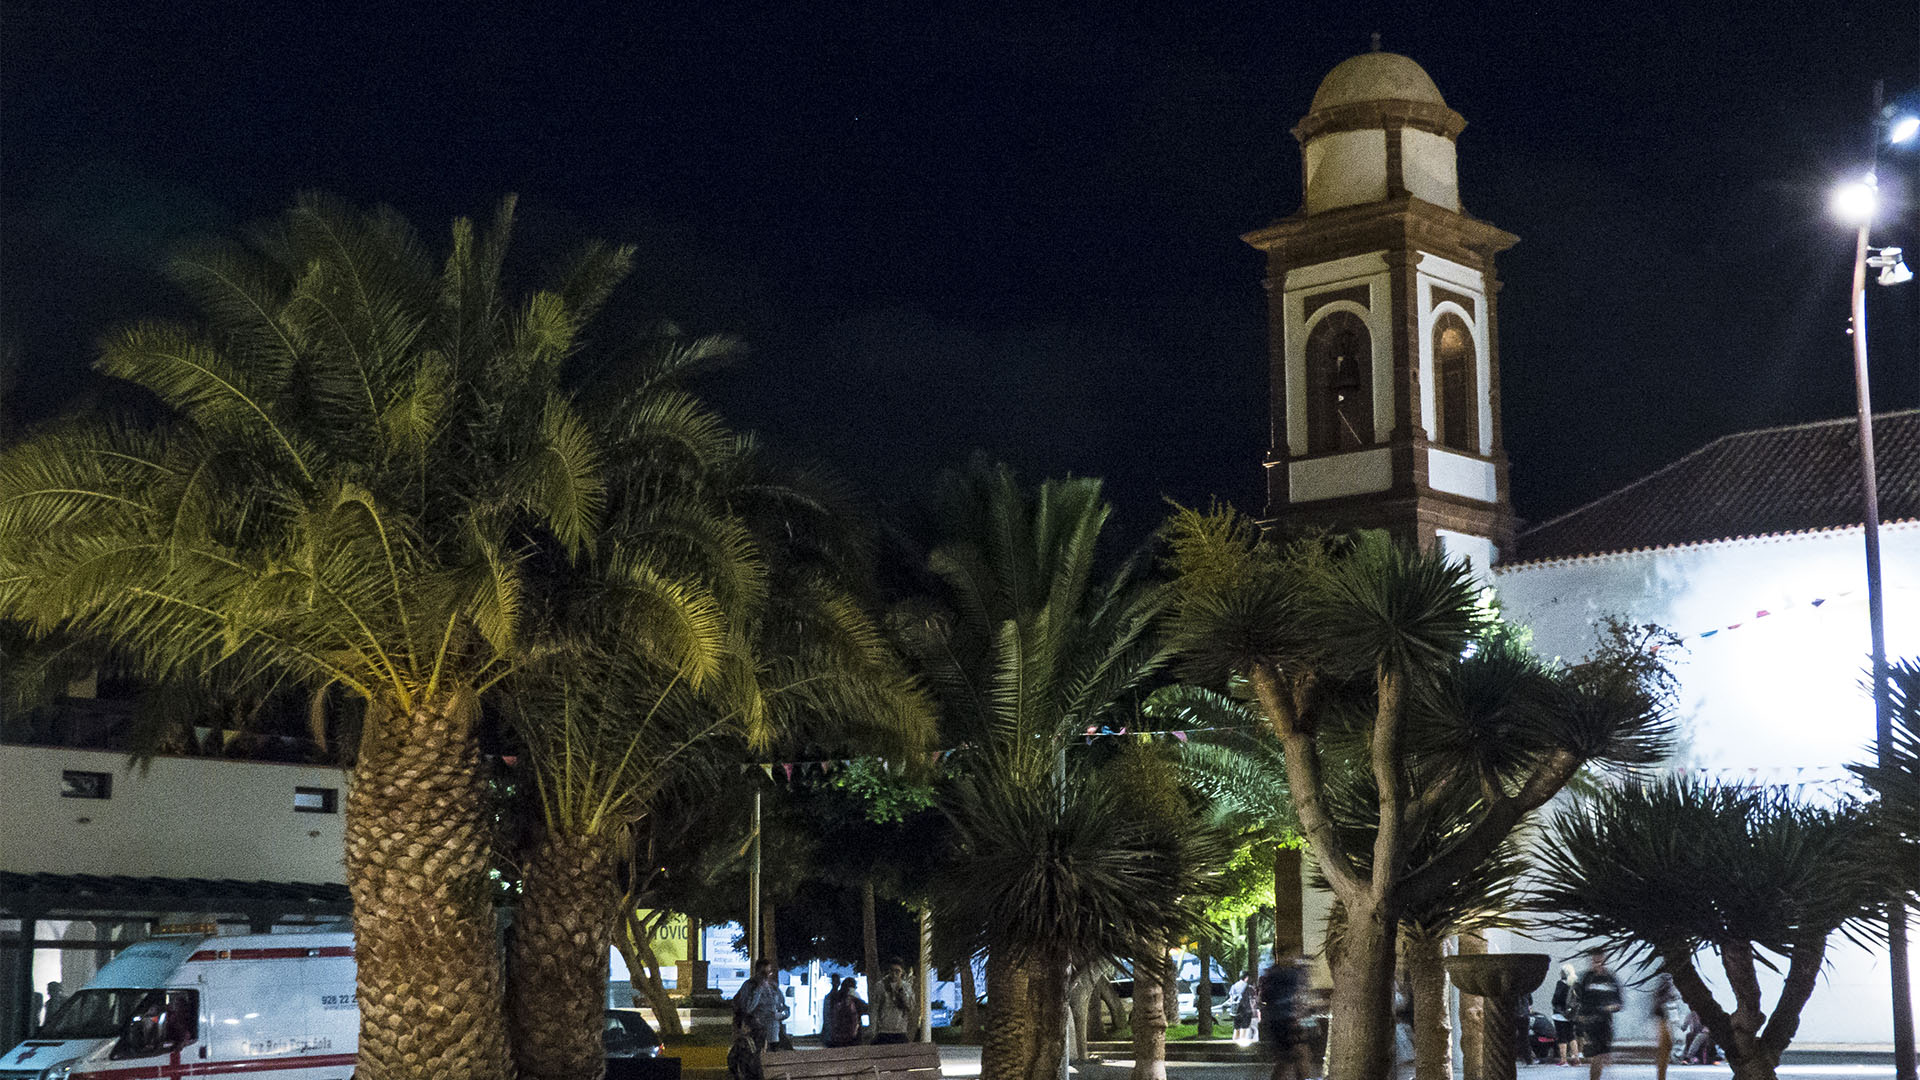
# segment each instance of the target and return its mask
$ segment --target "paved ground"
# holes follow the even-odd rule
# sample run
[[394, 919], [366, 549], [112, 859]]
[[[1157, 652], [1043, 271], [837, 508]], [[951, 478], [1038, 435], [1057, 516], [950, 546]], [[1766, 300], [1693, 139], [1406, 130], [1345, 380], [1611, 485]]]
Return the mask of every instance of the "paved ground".
[[[1778, 1069], [1781, 1080], [1892, 1080], [1895, 1070], [1890, 1062], [1884, 1065], [1822, 1064], [1787, 1064]], [[1235, 1063], [1190, 1062], [1171, 1061], [1167, 1065], [1168, 1080], [1267, 1080], [1267, 1067]], [[970, 1078], [979, 1076], [979, 1048], [971, 1046], [945, 1046], [940, 1049], [945, 1078]], [[1123, 1059], [1108, 1059], [1096, 1066], [1075, 1068], [1075, 1080], [1125, 1080], [1132, 1063]], [[1589, 1072], [1585, 1067], [1521, 1066], [1520, 1080], [1586, 1080]], [[1672, 1066], [1668, 1072], [1669, 1080], [1720, 1080], [1731, 1077], [1731, 1070], [1724, 1066]], [[1604, 1080], [1656, 1080], [1654, 1065], [1615, 1065], [1603, 1071]]]

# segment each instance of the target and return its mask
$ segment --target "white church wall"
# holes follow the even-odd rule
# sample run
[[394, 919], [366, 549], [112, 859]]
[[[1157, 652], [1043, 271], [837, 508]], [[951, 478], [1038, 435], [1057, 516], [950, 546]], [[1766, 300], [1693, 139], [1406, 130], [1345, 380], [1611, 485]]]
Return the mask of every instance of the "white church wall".
[[[1838, 775], [1839, 766], [1869, 757], [1874, 730], [1873, 704], [1864, 684], [1869, 644], [1862, 533], [1857, 529], [1632, 553], [1501, 569], [1496, 574], [1497, 591], [1507, 617], [1531, 628], [1536, 653], [1573, 661], [1591, 651], [1599, 622], [1608, 615], [1660, 625], [1684, 636], [1684, 649], [1672, 661], [1680, 681], [1681, 763], [1744, 774], [1765, 782], [1821, 781]], [[1856, 947], [1837, 936], [1830, 942], [1828, 968], [1803, 1014], [1797, 1043], [1881, 1043], [1892, 1039], [1886, 950]], [[1920, 526], [1896, 525], [1882, 529], [1888, 648], [1891, 657], [1920, 655]], [[1636, 997], [1622, 1016], [1622, 1039], [1651, 1038], [1644, 1001]], [[1516, 935], [1502, 947], [1551, 952], [1557, 960], [1576, 954], [1578, 945], [1551, 940], [1535, 945]], [[1722, 1001], [1730, 1000], [1716, 957], [1701, 960]], [[1760, 972], [1769, 1003], [1777, 995], [1779, 976]], [[1541, 1008], [1549, 1002], [1550, 985], [1535, 995]]]
[[1454, 211], [1460, 211], [1457, 176], [1457, 146], [1451, 138], [1412, 128], [1404, 128], [1400, 131], [1403, 183], [1409, 193], [1416, 197]]
[[1297, 460], [1289, 463], [1289, 498], [1295, 502], [1304, 502], [1387, 490], [1392, 484], [1391, 450], [1383, 447], [1336, 455]]

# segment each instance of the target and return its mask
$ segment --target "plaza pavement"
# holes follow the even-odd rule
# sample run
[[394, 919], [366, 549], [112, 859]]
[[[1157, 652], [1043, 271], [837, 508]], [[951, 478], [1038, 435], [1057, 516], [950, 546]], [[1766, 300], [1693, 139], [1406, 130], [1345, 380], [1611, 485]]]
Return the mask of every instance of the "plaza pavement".
[[[1893, 1080], [1894, 1069], [1891, 1060], [1883, 1064], [1783, 1064], [1777, 1074], [1784, 1080]], [[1267, 1080], [1270, 1067], [1263, 1063], [1167, 1061], [1166, 1066], [1168, 1080]], [[943, 1077], [959, 1080], [978, 1077], [980, 1069], [980, 1048], [976, 1046], [941, 1046]], [[1111, 1058], [1075, 1065], [1073, 1080], [1127, 1080], [1133, 1062], [1122, 1058]], [[1589, 1071], [1584, 1067], [1548, 1065], [1523, 1065], [1519, 1071], [1520, 1080], [1586, 1080]], [[1723, 1080], [1733, 1075], [1727, 1066], [1674, 1066], [1668, 1069], [1669, 1080]], [[1652, 1063], [1609, 1066], [1602, 1075], [1609, 1080], [1655, 1080], [1656, 1071]]]

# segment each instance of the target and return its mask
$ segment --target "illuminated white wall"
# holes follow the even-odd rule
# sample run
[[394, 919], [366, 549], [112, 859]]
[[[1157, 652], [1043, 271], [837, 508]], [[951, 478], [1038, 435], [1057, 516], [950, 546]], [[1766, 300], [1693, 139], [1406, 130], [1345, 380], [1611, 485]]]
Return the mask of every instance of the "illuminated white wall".
[[[1857, 529], [1771, 539], [1731, 542], [1502, 569], [1495, 578], [1506, 616], [1531, 628], [1537, 653], [1575, 660], [1590, 650], [1598, 621], [1610, 614], [1660, 625], [1686, 636], [1685, 649], [1673, 662], [1681, 684], [1682, 762], [1716, 768], [1775, 770], [1810, 767], [1831, 775], [1832, 768], [1867, 758], [1874, 731], [1873, 703], [1864, 686], [1869, 646], [1862, 533]], [[1830, 944], [1830, 966], [1804, 1012], [1796, 1042], [1886, 1042], [1891, 1040], [1887, 955], [1845, 944], [1837, 935]], [[1899, 524], [1882, 530], [1888, 650], [1894, 658], [1920, 655], [1920, 527]], [[1621, 1038], [1640, 1038], [1646, 1009], [1631, 1005], [1623, 1015]], [[1531, 946], [1516, 937], [1506, 948], [1539, 948], [1564, 957], [1573, 947], [1563, 942]], [[1779, 986], [1762, 971], [1770, 1003]]]

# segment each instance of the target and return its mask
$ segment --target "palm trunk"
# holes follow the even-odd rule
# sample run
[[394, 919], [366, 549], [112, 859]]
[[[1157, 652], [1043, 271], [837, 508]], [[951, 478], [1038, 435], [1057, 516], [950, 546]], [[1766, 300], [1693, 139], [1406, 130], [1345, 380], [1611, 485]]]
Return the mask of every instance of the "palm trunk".
[[1045, 961], [1033, 963], [1028, 976], [1028, 993], [1035, 1017], [1032, 1051], [1025, 1072], [1025, 1080], [1064, 1080], [1067, 1045], [1067, 967], [1063, 962]]
[[497, 931], [488, 874], [491, 847], [486, 783], [481, 767], [471, 698], [448, 694], [407, 714], [369, 723], [349, 793], [345, 835], [345, 869], [354, 907], [360, 1032], [356, 1073], [364, 1080], [408, 1080], [439, 1076], [455, 1080], [503, 1080], [509, 1073]]
[[1247, 913], [1245, 921], [1245, 941], [1246, 955], [1244, 970], [1252, 972], [1257, 976], [1261, 970], [1258, 925], [1258, 910]]
[[1329, 1080], [1388, 1080], [1393, 1071], [1393, 981], [1396, 953], [1396, 919], [1369, 903], [1349, 904], [1344, 940], [1335, 959], [1328, 1056]]
[[1130, 1080], [1167, 1080], [1166, 1059], [1167, 1004], [1164, 987], [1170, 964], [1165, 948], [1159, 944], [1136, 955], [1134, 965], [1134, 1001], [1132, 1023], [1134, 1065]]
[[1028, 1064], [1033, 1054], [1035, 1020], [1029, 987], [1029, 971], [1024, 965], [1016, 965], [999, 953], [990, 953], [986, 965], [988, 999], [986, 1031], [984, 1035], [981, 1059], [981, 1080], [1025, 1080]]
[[616, 885], [612, 844], [603, 836], [574, 836], [548, 832], [535, 842], [523, 866], [523, 892], [509, 954], [508, 1016], [514, 1061], [522, 1080], [599, 1080], [605, 1072], [605, 1053], [601, 1038], [610, 949], [621, 898]]
[[1209, 932], [1211, 926], [1203, 926], [1197, 944], [1199, 971], [1199, 981], [1196, 986], [1197, 1034], [1199, 1038], [1212, 1038], [1214, 1029], [1214, 1019], [1212, 1014], [1213, 998], [1211, 987], [1212, 944]]
[[1442, 962], [1445, 941], [1441, 937], [1419, 933], [1409, 933], [1404, 941], [1414, 1015], [1415, 1080], [1452, 1080], [1451, 1027], [1448, 1016], [1447, 990], [1448, 982]]
[[961, 1016], [962, 1030], [967, 1041], [976, 1042], [981, 1039], [984, 1028], [984, 1020], [979, 996], [973, 957], [963, 957], [959, 965], [959, 977], [962, 1007]]
[[[1461, 994], [1460, 999], [1460, 1036], [1463, 1064], [1463, 1080], [1484, 1080], [1481, 1064], [1485, 1030], [1485, 1011], [1483, 999], [1476, 995]], [[1485, 935], [1479, 931], [1470, 931], [1458, 935], [1458, 951], [1460, 955], [1482, 955], [1488, 951]]]

